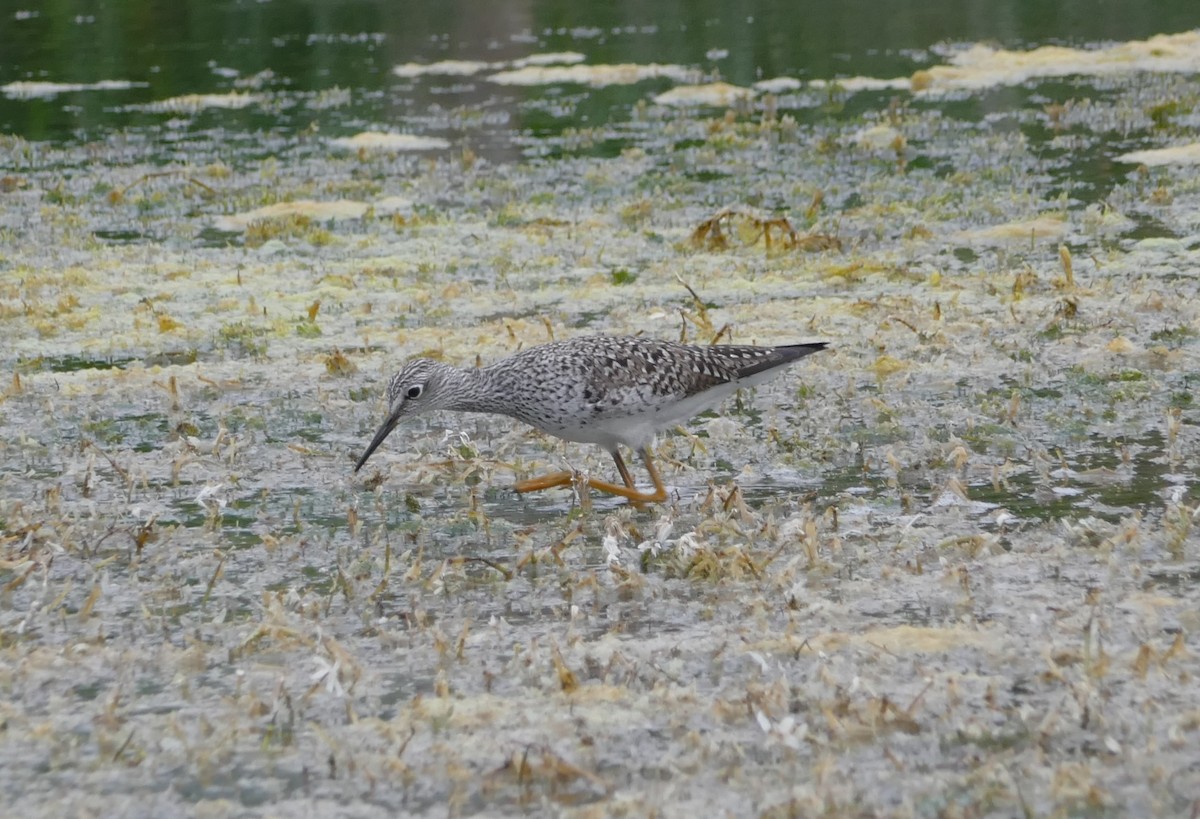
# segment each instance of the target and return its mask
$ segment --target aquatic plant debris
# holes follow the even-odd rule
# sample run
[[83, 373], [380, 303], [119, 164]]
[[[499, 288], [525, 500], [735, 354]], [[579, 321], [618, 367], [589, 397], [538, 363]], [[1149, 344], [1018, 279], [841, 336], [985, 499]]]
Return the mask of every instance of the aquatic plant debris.
[[346, 151], [387, 152], [439, 150], [450, 147], [450, 142], [444, 138], [406, 134], [375, 132], [370, 131], [358, 133], [349, 137], [340, 137], [329, 140], [330, 147]]
[[799, 90], [804, 87], [804, 83], [798, 79], [790, 77], [778, 77], [770, 79], [757, 81], [753, 84], [753, 88], [758, 92], [765, 93], [780, 94]]
[[1031, 219], [1021, 220], [958, 232], [950, 237], [952, 241], [963, 244], [979, 243], [984, 244], [999, 244], [1015, 242], [1029, 242], [1041, 239], [1059, 240], [1065, 233], [1068, 225], [1061, 215], [1046, 215]]
[[521, 68], [531, 66], [542, 66], [562, 64], [566, 65], [586, 62], [586, 55], [578, 52], [545, 52], [532, 54], [511, 61], [510, 65], [515, 68]]
[[861, 129], [850, 136], [852, 140], [858, 147], [868, 150], [880, 150], [893, 149], [898, 145], [903, 145], [904, 141], [903, 134], [894, 127], [886, 125], [876, 125]]
[[207, 109], [239, 110], [260, 103], [264, 97], [258, 94], [233, 91], [228, 93], [190, 94], [178, 96], [143, 104], [130, 105], [129, 109], [163, 113], [195, 113]]
[[467, 60], [444, 60], [428, 63], [407, 63], [393, 67], [392, 72], [396, 77], [413, 78], [428, 76], [462, 77], [475, 75], [484, 71], [505, 68], [518, 69], [533, 66], [568, 65], [586, 61], [586, 55], [576, 52], [544, 52], [509, 61], [491, 62]]
[[[728, 236], [734, 236], [746, 245], [762, 244], [768, 253], [774, 249], [789, 250], [797, 249], [809, 251], [841, 249], [841, 243], [835, 236], [819, 233], [800, 234], [786, 217], [768, 215], [735, 208], [725, 208], [700, 222], [691, 233], [689, 240], [693, 246], [715, 251], [728, 250], [732, 245]], [[699, 302], [699, 297], [689, 289], [695, 299]]]
[[1181, 165], [1193, 165], [1200, 164], [1200, 143], [1190, 143], [1184, 145], [1162, 148], [1149, 149], [1127, 152], [1115, 157], [1116, 161], [1148, 166]]
[[823, 79], [814, 79], [807, 82], [807, 87], [816, 90], [835, 89], [852, 93], [867, 91], [883, 91], [887, 90], [904, 91], [909, 91], [913, 90], [912, 80], [907, 77], [885, 79], [879, 78], [855, 76], [847, 76], [831, 80]]
[[13, 81], [0, 86], [0, 92], [9, 97], [19, 99], [50, 98], [60, 94], [84, 91], [118, 91], [148, 87], [148, 83], [123, 80], [102, 80], [91, 83], [66, 83], [46, 81]]
[[974, 44], [950, 50], [947, 64], [921, 69], [906, 77], [884, 78], [857, 76], [809, 80], [806, 86], [813, 89], [835, 88], [849, 93], [884, 90], [909, 91], [921, 96], [939, 96], [954, 93], [983, 91], [990, 88], [1018, 85], [1035, 80], [1074, 76], [1112, 76], [1154, 72], [1186, 75], [1200, 72], [1200, 30], [1090, 48], [1044, 46], [1028, 50], [1008, 50], [982, 44]]
[[630, 85], [651, 79], [666, 78], [682, 83], [696, 83], [702, 75], [698, 70], [679, 65], [649, 63], [651, 64], [595, 64], [548, 66], [534, 65], [497, 72], [486, 77], [489, 81], [500, 85], [531, 86], [562, 84], [576, 84], [599, 88], [614, 85]]
[[444, 60], [426, 64], [409, 63], [392, 67], [392, 73], [399, 77], [406, 78], [412, 78], [430, 75], [445, 76], [469, 76], [494, 67], [493, 63], [478, 61], [454, 60]]
[[1097, 48], [1075, 48], [1059, 46], [1044, 46], [1025, 51], [999, 49], [977, 44], [951, 54], [950, 65], [931, 67], [912, 76], [912, 89], [917, 92], [934, 93], [963, 90], [975, 91], [1003, 85], [1016, 85], [1030, 80], [1077, 75], [1082, 76], [1126, 75], [1141, 72], [1192, 74], [1200, 73], [1200, 30], [1169, 35], [1158, 35], [1142, 41], [1130, 41]]
[[727, 106], [752, 98], [757, 93], [754, 89], [735, 86], [727, 83], [720, 82], [695, 85], [680, 85], [655, 96], [653, 101], [660, 105], [679, 106], [688, 105]]
[[[0, 135], [0, 624], [0, 781], [12, 816], [136, 815], [1191, 816], [1198, 790], [1200, 634], [1200, 180], [1196, 164], [1137, 162], [1128, 155], [1189, 144], [1191, 74], [1112, 72], [1101, 82], [1027, 79], [1017, 95], [963, 89], [911, 103], [890, 89], [858, 99], [787, 83], [728, 105], [653, 105], [654, 94], [715, 79], [650, 78], [644, 88], [507, 89], [482, 77], [515, 66], [501, 60], [466, 81], [378, 73], [349, 89], [311, 88], [281, 73], [256, 106], [192, 116], [128, 116], [124, 91], [102, 99], [86, 131], [49, 139]], [[661, 436], [654, 449], [669, 496], [658, 509], [632, 510], [573, 485], [519, 499], [511, 487], [543, 470], [603, 475], [606, 454], [557, 442], [495, 415], [435, 413], [405, 422], [364, 478], [351, 471], [384, 411], [386, 382], [404, 360], [421, 355], [470, 369], [546, 341], [594, 333], [635, 334], [696, 343], [830, 341], [821, 357]], [[340, 151], [329, 139], [373, 130], [450, 140], [445, 151]], [[370, 34], [331, 41], [377, 55], [381, 41]], [[609, 31], [578, 35], [593, 61]]]

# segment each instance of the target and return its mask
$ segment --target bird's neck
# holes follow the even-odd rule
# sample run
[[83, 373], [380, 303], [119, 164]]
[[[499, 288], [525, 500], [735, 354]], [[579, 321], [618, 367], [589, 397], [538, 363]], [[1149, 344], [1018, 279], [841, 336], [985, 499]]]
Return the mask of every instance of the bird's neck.
[[452, 383], [452, 399], [445, 408], [455, 411], [466, 412], [495, 413], [513, 415], [508, 403], [503, 398], [504, 392], [494, 389], [492, 373], [487, 369], [462, 369], [454, 368], [453, 373], [446, 380]]

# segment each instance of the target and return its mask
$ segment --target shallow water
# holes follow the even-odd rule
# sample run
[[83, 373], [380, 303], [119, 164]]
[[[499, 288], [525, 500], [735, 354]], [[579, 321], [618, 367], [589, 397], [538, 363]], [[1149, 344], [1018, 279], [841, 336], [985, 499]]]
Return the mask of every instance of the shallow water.
[[[1195, 813], [1197, 583], [1198, 425], [1200, 183], [1185, 158], [1140, 166], [1123, 153], [1194, 143], [1200, 47], [1183, 36], [1146, 45], [1136, 40], [1200, 25], [1194, 4], [925, 5], [884, 18], [854, 3], [623, 11], [535, 5], [395, 11], [389, 4], [309, 5], [278, 2], [107, 8], [88, 18], [30, 8], [0, 28], [0, 590], [0, 777], [15, 812], [250, 815], [451, 813], [1166, 815]], [[435, 414], [400, 426], [358, 476], [351, 469], [382, 417], [382, 387], [404, 357], [433, 354], [464, 367], [582, 331], [756, 342], [828, 338], [831, 349], [660, 439], [656, 452], [672, 498], [649, 510], [562, 490], [519, 497], [514, 480], [567, 466], [610, 477], [606, 454], [549, 440], [503, 418]], [[518, 87], [493, 79], [526, 57], [557, 53], [557, 68], [664, 65], [677, 74], [603, 86], [561, 81]], [[746, 98], [677, 106], [658, 95], [686, 87], [681, 78], [737, 84]], [[449, 147], [339, 148], [332, 140], [366, 132], [445, 138]], [[488, 62], [468, 74], [429, 75], [420, 67], [445, 58]], [[960, 62], [979, 41], [1003, 49], [984, 67]], [[760, 225], [779, 216], [796, 230], [794, 246], [781, 227], [767, 244]], [[1149, 60], [1142, 71], [1114, 70], [1103, 54]], [[13, 85], [128, 80], [128, 88]], [[926, 69], [927, 90], [885, 83]], [[750, 85], [782, 76], [804, 83], [769, 92]], [[727, 207], [718, 238], [696, 229]]]

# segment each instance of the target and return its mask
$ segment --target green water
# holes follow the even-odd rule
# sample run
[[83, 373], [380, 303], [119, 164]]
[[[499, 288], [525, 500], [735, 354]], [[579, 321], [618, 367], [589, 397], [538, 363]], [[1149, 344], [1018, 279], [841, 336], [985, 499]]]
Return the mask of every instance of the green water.
[[[64, 93], [48, 100], [13, 100], [0, 95], [0, 131], [35, 141], [90, 141], [124, 130], [149, 134], [164, 158], [186, 157], [188, 133], [238, 141], [238, 135], [287, 139], [317, 123], [325, 136], [354, 132], [366, 124], [384, 124], [401, 131], [452, 136], [462, 131], [446, 113], [467, 105], [495, 114], [494, 126], [471, 136], [491, 155], [505, 157], [514, 136], [627, 120], [630, 107], [646, 93], [644, 88], [499, 89], [477, 79], [400, 80], [389, 73], [395, 64], [451, 59], [501, 61], [547, 51], [581, 51], [590, 63], [678, 63], [717, 72], [726, 80], [743, 85], [768, 77], [905, 76], [940, 59], [929, 49], [983, 41], [1010, 48], [1134, 39], [1200, 27], [1200, 6], [1193, 1], [1071, 0], [1009, 2], [941, 0], [880, 4], [867, 0], [807, 2], [604, 3], [380, 2], [214, 2], [186, 0], [179, 2], [125, 2], [86, 7], [65, 3], [30, 4], [27, 12], [0, 12], [0, 84], [24, 80], [82, 83], [124, 79], [141, 86], [122, 91]], [[128, 107], [184, 94], [225, 92], [261, 72], [262, 87], [285, 98], [279, 110], [208, 112], [181, 130], [164, 124], [165, 117]], [[334, 88], [350, 90], [349, 104], [317, 113], [302, 104], [311, 95]], [[565, 102], [570, 116], [547, 116], [541, 101]]]
[[[1197, 679], [1200, 415], [1193, 397], [1200, 367], [1200, 174], [1186, 163], [1141, 170], [1121, 153], [1196, 141], [1197, 77], [1186, 72], [1057, 77], [939, 95], [802, 89], [748, 105], [676, 108], [653, 100], [672, 83], [506, 87], [477, 76], [399, 78], [392, 66], [456, 58], [500, 63], [547, 51], [579, 51], [587, 63], [676, 63], [745, 87], [761, 78], [906, 77], [971, 44], [1096, 46], [1200, 27], [1196, 2], [685, 4], [114, 3], [0, 8], [0, 83], [130, 81], [130, 89], [0, 95], [0, 780], [12, 815], [561, 815], [581, 805], [600, 815], [1195, 816]], [[561, 490], [518, 496], [513, 481], [566, 466], [610, 478], [612, 461], [595, 447], [563, 446], [506, 418], [439, 413], [405, 420], [360, 474], [352, 467], [381, 420], [387, 379], [406, 355], [435, 355], [465, 367], [573, 333], [637, 333], [702, 342], [720, 333], [739, 342], [829, 341], [828, 351], [660, 437], [656, 451], [670, 500], [650, 509]], [[723, 209], [787, 219], [814, 247], [766, 247], [729, 224], [725, 248], [689, 239]], [[225, 219], [271, 204], [359, 201], [364, 215], [229, 228]], [[450, 148], [380, 155], [337, 152], [328, 140], [370, 130], [445, 138]], [[166, 98], [253, 92], [247, 108], [156, 109]], [[1025, 236], [1032, 218], [1059, 220], [1063, 232]], [[884, 149], [861, 137], [891, 127]]]

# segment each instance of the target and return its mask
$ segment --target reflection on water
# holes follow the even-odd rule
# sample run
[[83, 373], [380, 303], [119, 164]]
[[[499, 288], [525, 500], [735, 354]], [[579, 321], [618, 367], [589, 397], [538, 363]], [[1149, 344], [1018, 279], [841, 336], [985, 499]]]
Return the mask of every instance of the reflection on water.
[[[681, 111], [650, 101], [664, 81], [601, 88], [500, 86], [481, 76], [395, 76], [392, 66], [457, 57], [499, 63], [538, 52], [576, 50], [590, 63], [672, 62], [744, 85], [762, 77], [902, 76], [947, 57], [939, 41], [1090, 42], [1200, 25], [1195, 2], [1044, 3], [937, 2], [879, 13], [878, 4], [450, 4], [419, 10], [392, 3], [111, 3], [79, 17], [37, 8], [0, 19], [0, 83], [131, 81], [130, 87], [0, 96], [0, 200], [0, 533], [0, 643], [14, 700], [2, 738], [17, 795], [44, 805], [110, 786], [194, 803], [217, 797], [253, 807], [310, 788], [393, 813], [436, 805], [543, 807], [527, 794], [579, 803], [603, 791], [542, 754], [535, 776], [523, 765], [542, 742], [622, 787], [660, 773], [719, 813], [731, 779], [777, 774], [788, 795], [814, 786], [793, 762], [815, 752], [939, 775], [892, 801], [830, 800], [880, 814], [962, 788], [989, 806], [999, 792], [967, 778], [952, 751], [960, 725], [1018, 737], [1008, 758], [1031, 798], [997, 812], [1069, 813], [1028, 770], [1047, 771], [1048, 753], [1097, 742], [1079, 691], [1102, 697], [1126, 751], [1093, 757], [1098, 772], [1171, 751], [1176, 725], [1146, 712], [1146, 702], [1175, 704], [1193, 658], [1155, 637], [1194, 631], [1195, 360], [1193, 247], [1132, 239], [1190, 234], [1194, 180], [1112, 161], [1115, 148], [1181, 139], [1195, 113], [1153, 106], [1190, 78], [1058, 79], [933, 101], [888, 91], [801, 90], [749, 111]], [[688, 323], [701, 304], [736, 334], [828, 334], [834, 349], [785, 388], [741, 397], [661, 442], [671, 503], [647, 509], [563, 491], [517, 496], [512, 474], [563, 463], [562, 451], [502, 420], [475, 418], [460, 443], [443, 419], [405, 424], [367, 474], [352, 475], [354, 461], [378, 424], [386, 378], [402, 354], [424, 351], [468, 364], [573, 328], [699, 336]], [[729, 201], [788, 214], [797, 226], [835, 232], [837, 251], [780, 252], [737, 240], [726, 251], [688, 245], [693, 226]], [[333, 224], [307, 215], [249, 239], [210, 224], [276, 201], [359, 199], [364, 215]], [[1061, 214], [1078, 281], [1064, 281], [1059, 239], [954, 245], [959, 231], [994, 223], [1025, 225], [1032, 214]], [[451, 138], [453, 148], [397, 157], [330, 152], [328, 140], [367, 129]], [[862, 147], [861, 128], [900, 126], [904, 152]], [[1063, 113], [1072, 100], [1106, 118], [1078, 127]], [[613, 466], [595, 449], [565, 455], [610, 476]], [[364, 213], [384, 198], [413, 200], [401, 211]], [[679, 270], [703, 295], [689, 301], [671, 277]], [[1103, 233], [1109, 193], [1120, 226]], [[1030, 715], [1049, 728], [1026, 743]]]
[[[326, 136], [355, 132], [371, 122], [388, 130], [454, 135], [497, 159], [511, 153], [513, 141], [526, 133], [540, 140], [563, 131], [626, 121], [646, 89], [617, 86], [582, 93], [570, 86], [545, 90], [498, 87], [474, 76], [399, 78], [390, 73], [395, 65], [453, 59], [499, 63], [541, 52], [580, 52], [589, 63], [676, 63], [697, 68], [742, 86], [768, 77], [831, 78], [852, 74], [881, 77], [907, 76], [941, 58], [928, 52], [933, 44], [987, 41], [1010, 47], [1062, 42], [1082, 43], [1143, 38], [1156, 33], [1188, 30], [1200, 24], [1200, 10], [1192, 0], [1162, 0], [1149, 15], [1140, 0], [1115, 0], [1098, 9], [1091, 0], [1062, 0], [1040, 4], [947, 0], [897, 7], [882, 15], [871, 0], [802, 2], [710, 3], [695, 7], [653, 2], [634, 5], [452, 2], [415, 8], [382, 1], [318, 6], [294, 0], [256, 3], [187, 1], [168, 5], [140, 2], [100, 7], [85, 16], [52, 7], [9, 16], [0, 27], [0, 85], [21, 81], [81, 83], [122, 80], [135, 84], [129, 89], [76, 91], [27, 100], [0, 96], [0, 131], [36, 141], [97, 140], [125, 128], [159, 134], [161, 150], [186, 157], [186, 135], [215, 131], [250, 152], [276, 138], [317, 128]], [[146, 112], [143, 104], [187, 95], [231, 92], [268, 94], [267, 106], [204, 112], [188, 120]], [[1010, 98], [992, 105], [985, 99], [969, 118], [1012, 105]], [[599, 140], [591, 150], [603, 153], [619, 151], [622, 141]], [[118, 230], [110, 239], [130, 242], [132, 234]]]

